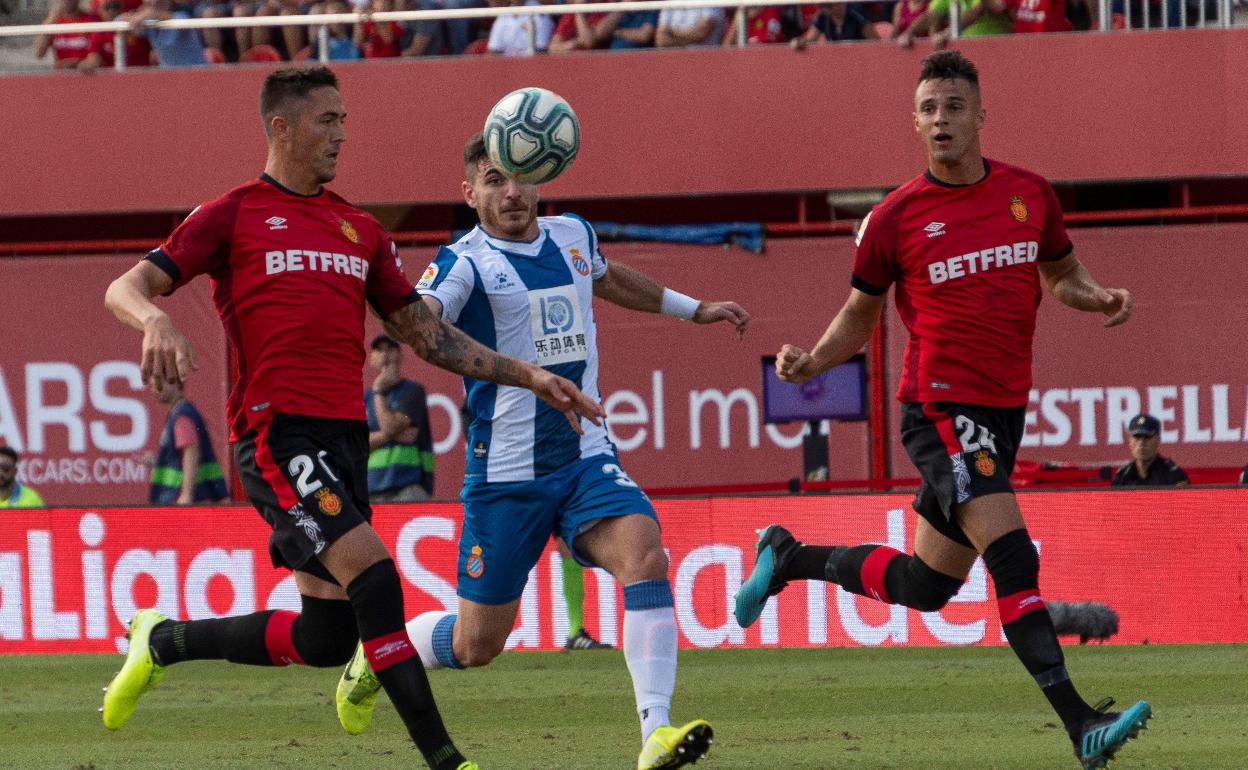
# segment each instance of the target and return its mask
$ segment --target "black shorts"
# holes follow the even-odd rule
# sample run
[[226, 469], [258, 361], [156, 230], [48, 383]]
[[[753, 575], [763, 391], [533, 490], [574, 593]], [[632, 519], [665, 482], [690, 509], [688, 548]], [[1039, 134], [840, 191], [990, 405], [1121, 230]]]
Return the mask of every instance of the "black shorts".
[[300, 415], [275, 413], [256, 426], [235, 445], [236, 465], [244, 490], [252, 503], [273, 529], [269, 549], [273, 566], [304, 571], [331, 582], [337, 582], [317, 557], [329, 544], [371, 517], [367, 491], [368, 425], [362, 421], [308, 417]]
[[1002, 408], [950, 402], [904, 403], [902, 409], [902, 443], [923, 479], [913, 503], [914, 509], [940, 533], [963, 545], [974, 547], [954, 518], [953, 507], [974, 498], [994, 493], [1013, 492], [1009, 477], [1012, 472], [1024, 428], [1025, 406]]

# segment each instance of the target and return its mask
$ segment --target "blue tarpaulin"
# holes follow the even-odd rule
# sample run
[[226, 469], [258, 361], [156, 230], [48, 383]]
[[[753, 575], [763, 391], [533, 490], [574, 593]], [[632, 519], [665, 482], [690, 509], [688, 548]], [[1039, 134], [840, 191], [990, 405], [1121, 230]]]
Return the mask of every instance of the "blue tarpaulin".
[[695, 225], [636, 225], [601, 222], [594, 222], [593, 226], [602, 241], [655, 241], [694, 244], [721, 244], [736, 245], [756, 253], [762, 253], [764, 245], [764, 228], [762, 224], [745, 222]]

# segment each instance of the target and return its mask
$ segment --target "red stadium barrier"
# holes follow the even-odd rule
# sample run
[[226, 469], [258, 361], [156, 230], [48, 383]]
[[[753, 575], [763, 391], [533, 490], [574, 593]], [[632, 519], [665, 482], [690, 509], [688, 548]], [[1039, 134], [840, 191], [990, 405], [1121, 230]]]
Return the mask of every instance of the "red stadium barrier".
[[[124, 624], [136, 607], [155, 605], [173, 616], [201, 617], [248, 612], [265, 607], [298, 608], [297, 594], [288, 573], [268, 567], [265, 524], [247, 507], [212, 508], [12, 510], [0, 535], [0, 653], [114, 652], [123, 644]], [[757, 626], [742, 631], [731, 617], [731, 598], [752, 562], [753, 530], [775, 520], [788, 524], [805, 539], [817, 542], [885, 542], [904, 550], [912, 546], [915, 520], [906, 495], [720, 498], [657, 501], [670, 557], [681, 643], [684, 647], [1002, 645], [994, 594], [980, 562], [961, 592], [942, 612], [923, 614], [854, 597], [828, 584], [795, 584], [764, 611]], [[1121, 616], [1116, 643], [1248, 642], [1248, 597], [1242, 587], [1243, 554], [1248, 550], [1248, 528], [1242, 520], [1248, 489], [1184, 490], [1155, 491], [1028, 492], [1018, 497], [1042, 557], [1041, 587], [1047, 600], [1101, 600]], [[454, 604], [454, 561], [461, 514], [458, 504], [380, 507], [374, 519], [404, 578], [409, 615]], [[519, 622], [508, 645], [523, 649], [556, 649], [567, 631], [560, 588], [561, 572], [549, 551], [531, 575]], [[620, 641], [623, 599], [613, 581], [596, 578], [588, 583], [586, 624], [608, 642]], [[496, 555], [484, 554], [487, 571]]]

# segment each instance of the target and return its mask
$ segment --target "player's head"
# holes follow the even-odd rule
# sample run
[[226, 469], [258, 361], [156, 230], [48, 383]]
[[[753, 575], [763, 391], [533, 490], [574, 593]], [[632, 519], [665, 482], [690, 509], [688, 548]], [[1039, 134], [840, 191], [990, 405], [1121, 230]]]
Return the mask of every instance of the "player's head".
[[337, 77], [326, 67], [288, 68], [276, 70], [266, 78], [260, 94], [260, 111], [271, 153], [276, 153], [282, 162], [310, 170], [320, 184], [331, 180], [336, 176], [336, 164], [341, 145], [346, 139], [344, 124], [346, 113], [339, 93]]
[[1130, 437], [1130, 448], [1133, 459], [1145, 464], [1150, 464], [1157, 457], [1160, 443], [1160, 422], [1153, 416], [1146, 414], [1139, 414], [1128, 423], [1128, 429]]
[[382, 369], [389, 365], [394, 365], [399, 363], [401, 359], [401, 347], [397, 341], [384, 334], [374, 338], [370, 346], [369, 365], [376, 369]]
[[19, 457], [18, 453], [12, 448], [8, 446], [0, 446], [0, 488], [6, 488], [12, 485], [17, 473], [17, 465]]
[[985, 114], [981, 104], [977, 68], [957, 50], [944, 50], [929, 55], [924, 59], [916, 90], [914, 119], [916, 129], [927, 150], [930, 160], [942, 164], [955, 164], [971, 152], [979, 156], [978, 131], [983, 128]]
[[537, 235], [537, 208], [540, 197], [537, 185], [520, 182], [506, 175], [491, 162], [486, 151], [482, 134], [476, 133], [464, 145], [463, 158], [465, 178], [462, 187], [464, 198], [468, 205], [476, 211], [484, 229], [492, 235], [514, 240], [529, 240]]
[[175, 404], [183, 398], [184, 390], [181, 382], [164, 383], [160, 389], [154, 392], [155, 397], [159, 402], [170, 405]]

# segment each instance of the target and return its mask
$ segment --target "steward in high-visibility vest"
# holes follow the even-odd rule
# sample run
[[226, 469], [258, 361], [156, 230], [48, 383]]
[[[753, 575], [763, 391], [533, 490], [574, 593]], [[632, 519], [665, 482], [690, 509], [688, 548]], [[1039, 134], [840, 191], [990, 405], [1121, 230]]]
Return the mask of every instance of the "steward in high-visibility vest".
[[[225, 499], [228, 494], [221, 467], [216, 458], [204, 420], [193, 404], [181, 396], [180, 387], [172, 383], [157, 397], [164, 402], [174, 391], [180, 397], [175, 401], [162, 431], [151, 476], [149, 502], [157, 504], [211, 502]], [[188, 465], [193, 466], [194, 480], [188, 490], [185, 480]]]

